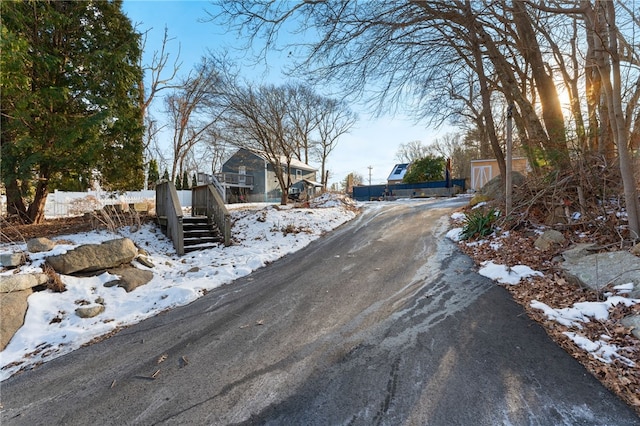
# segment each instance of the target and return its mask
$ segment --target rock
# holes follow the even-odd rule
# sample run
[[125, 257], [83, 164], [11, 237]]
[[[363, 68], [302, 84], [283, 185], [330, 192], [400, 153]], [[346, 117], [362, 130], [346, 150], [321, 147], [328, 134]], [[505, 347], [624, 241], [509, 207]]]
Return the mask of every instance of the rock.
[[543, 234], [538, 237], [534, 244], [535, 247], [541, 250], [545, 251], [549, 249], [555, 245], [562, 245], [566, 241], [562, 233], [555, 230], [546, 230]]
[[131, 267], [122, 267], [120, 268], [114, 268], [109, 270], [109, 273], [115, 275], [119, 276], [119, 279], [105, 283], [104, 286], [107, 287], [118, 286], [124, 288], [128, 293], [143, 285], [147, 284], [153, 277], [153, 272]]
[[26, 255], [22, 252], [18, 252], [16, 253], [0, 253], [0, 266], [7, 268], [14, 268], [23, 265], [26, 261]]
[[587, 287], [597, 291], [601, 290], [604, 285], [611, 284], [618, 285], [633, 282], [635, 290], [629, 295], [632, 297], [638, 297], [634, 294], [639, 292], [640, 286], [640, 259], [627, 251], [618, 251], [614, 252], [609, 252], [592, 254], [570, 261], [566, 261], [560, 265], [569, 281], [577, 285]]
[[596, 245], [592, 243], [579, 243], [570, 249], [563, 252], [562, 256], [565, 261], [575, 261], [583, 257], [590, 255], [592, 249], [595, 249]]
[[142, 255], [138, 255], [135, 260], [144, 266], [148, 267], [149, 268], [154, 268], [154, 265], [146, 256]]
[[[504, 186], [500, 174], [490, 180], [481, 188], [479, 192], [483, 195], [489, 199], [504, 200], [505, 192]], [[520, 186], [525, 180], [525, 176], [518, 172], [513, 171], [512, 176], [512, 182], [514, 186]]]
[[57, 243], [47, 238], [40, 238], [34, 238], [27, 241], [27, 250], [32, 253], [44, 252], [52, 250]]
[[0, 293], [7, 293], [20, 291], [33, 288], [34, 287], [45, 284], [50, 279], [45, 273], [35, 273], [33, 274], [17, 274], [0, 276]]
[[632, 334], [637, 338], [640, 339], [640, 315], [631, 315], [624, 317], [621, 321], [622, 325], [631, 329]]
[[0, 294], [0, 351], [4, 350], [14, 335], [23, 325], [28, 306], [27, 299], [33, 293], [30, 288], [25, 290]]
[[136, 246], [130, 239], [124, 238], [104, 242], [101, 244], [89, 244], [80, 246], [64, 254], [46, 257], [46, 259], [56, 272], [63, 274], [72, 274], [78, 272], [89, 272], [103, 270], [113, 268], [131, 262], [138, 253]]
[[93, 305], [84, 306], [80, 307], [75, 310], [76, 315], [82, 318], [93, 318], [101, 313], [105, 310], [105, 306], [101, 304], [97, 304]]

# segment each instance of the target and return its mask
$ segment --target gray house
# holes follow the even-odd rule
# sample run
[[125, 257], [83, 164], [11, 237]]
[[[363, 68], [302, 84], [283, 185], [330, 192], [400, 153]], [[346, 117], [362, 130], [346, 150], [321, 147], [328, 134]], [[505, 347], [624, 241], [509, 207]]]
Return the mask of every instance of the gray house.
[[[216, 177], [221, 186], [225, 188], [226, 202], [230, 203], [243, 202], [279, 202], [281, 198], [281, 189], [272, 166], [265, 154], [241, 148], [223, 164], [221, 173], [217, 173]], [[300, 199], [313, 196], [316, 188], [323, 186], [316, 182], [316, 169], [298, 160], [292, 159], [289, 172], [292, 184], [289, 190], [289, 197], [293, 199]], [[286, 165], [286, 159], [282, 158], [281, 163]]]

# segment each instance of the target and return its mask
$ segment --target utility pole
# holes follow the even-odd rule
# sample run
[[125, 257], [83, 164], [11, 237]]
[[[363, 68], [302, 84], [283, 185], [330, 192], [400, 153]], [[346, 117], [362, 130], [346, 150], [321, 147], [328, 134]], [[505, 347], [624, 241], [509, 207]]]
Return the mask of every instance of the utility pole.
[[369, 186], [371, 186], [371, 178], [372, 170], [372, 166], [368, 166], [369, 171], [369, 175], [368, 182]]

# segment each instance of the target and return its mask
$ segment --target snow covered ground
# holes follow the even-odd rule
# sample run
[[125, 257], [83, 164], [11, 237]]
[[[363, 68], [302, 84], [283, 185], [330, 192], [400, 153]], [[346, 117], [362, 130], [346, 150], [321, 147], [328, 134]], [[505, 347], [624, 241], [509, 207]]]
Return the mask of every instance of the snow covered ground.
[[[121, 230], [119, 235], [105, 231], [98, 231], [57, 237], [53, 240], [66, 240], [74, 244], [58, 244], [52, 251], [28, 254], [31, 262], [20, 269], [24, 273], [42, 272], [42, 266], [48, 256], [64, 253], [82, 244], [94, 244], [116, 238], [127, 237], [149, 253], [148, 257], [154, 265], [154, 278], [147, 284], [129, 293], [119, 287], [104, 287], [103, 284], [117, 278], [107, 273], [93, 277], [60, 276], [67, 289], [63, 294], [49, 291], [36, 292], [29, 297], [25, 323], [0, 354], [0, 380], [5, 380], [19, 370], [50, 360], [76, 349], [96, 338], [128, 325], [134, 324], [168, 309], [189, 303], [215, 288], [228, 283], [272, 262], [285, 255], [301, 249], [327, 232], [354, 218], [357, 214], [356, 204], [349, 198], [326, 194], [312, 201], [310, 208], [298, 208], [268, 204], [240, 204], [228, 206], [234, 222], [233, 234], [234, 244], [229, 247], [219, 247], [190, 253], [182, 257], [177, 256], [171, 242], [151, 223], [134, 233], [126, 229]], [[105, 311], [96, 317], [83, 319], [74, 314], [77, 307], [94, 305], [98, 299], [105, 307]], [[26, 250], [26, 244], [16, 245], [0, 245], [0, 251]], [[134, 261], [136, 268], [148, 269]], [[11, 274], [13, 270], [0, 273]]]
[[[297, 208], [263, 204], [245, 204], [229, 206], [234, 223], [234, 245], [190, 253], [182, 257], [177, 257], [172, 245], [153, 225], [147, 225], [134, 233], [124, 230], [118, 235], [104, 231], [61, 236], [55, 239], [68, 240], [74, 244], [59, 244], [50, 252], [30, 254], [31, 263], [22, 268], [22, 272], [40, 272], [46, 257], [68, 251], [81, 244], [96, 243], [119, 237], [128, 237], [149, 253], [149, 258], [154, 264], [154, 277], [148, 284], [128, 293], [120, 287], [103, 287], [104, 283], [115, 279], [107, 273], [95, 277], [83, 278], [62, 275], [67, 291], [60, 293], [45, 291], [35, 293], [29, 297], [25, 323], [0, 355], [0, 380], [4, 380], [18, 371], [47, 361], [72, 351], [96, 338], [128, 325], [136, 323], [171, 308], [189, 303], [213, 289], [246, 275], [289, 253], [299, 250], [327, 232], [356, 217], [356, 204], [347, 198], [327, 194], [311, 203], [310, 208]], [[541, 273], [519, 265], [497, 265], [489, 262], [478, 271], [496, 281], [517, 285], [527, 277]], [[597, 313], [597, 320], [606, 315], [606, 311], [586, 303], [574, 307], [570, 313], [544, 306], [548, 316], [556, 315], [559, 319], [570, 315], [572, 321], [587, 321]], [[106, 310], [95, 318], [82, 319], [73, 313], [80, 305], [95, 304], [97, 299], [105, 306]], [[607, 347], [604, 354], [601, 345], [581, 341], [586, 351], [593, 349], [594, 356], [605, 361], [615, 359], [615, 348]], [[357, 203], [357, 207], [365, 209], [381, 208], [392, 203], [424, 203], [426, 200], [400, 200], [392, 202]], [[0, 245], [0, 251], [26, 250], [26, 246]], [[609, 303], [636, 303], [639, 302], [616, 295]], [[454, 228], [446, 235], [453, 240], [459, 240], [460, 228]], [[456, 212], [451, 218], [459, 223], [461, 216]]]

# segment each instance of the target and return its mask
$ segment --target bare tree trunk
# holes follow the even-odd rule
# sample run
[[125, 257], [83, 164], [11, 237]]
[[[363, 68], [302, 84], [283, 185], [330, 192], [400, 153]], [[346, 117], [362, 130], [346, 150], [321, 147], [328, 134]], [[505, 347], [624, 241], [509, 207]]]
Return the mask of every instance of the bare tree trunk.
[[[489, 139], [494, 155], [496, 159], [503, 182], [505, 181], [506, 173], [506, 165], [504, 156], [497, 137], [491, 107], [491, 94], [489, 90], [487, 79], [485, 73], [482, 55], [480, 48], [480, 43], [477, 32], [474, 30], [470, 32], [471, 43], [481, 95], [482, 103], [482, 115], [484, 123], [484, 130]], [[471, 15], [471, 9], [468, 3], [466, 13]]]
[[624, 188], [625, 202], [630, 230], [634, 239], [640, 238], [640, 208], [635, 181], [635, 174], [628, 147], [629, 133], [627, 129], [621, 97], [621, 79], [620, 60], [618, 48], [617, 35], [618, 30], [615, 21], [615, 5], [611, 2], [596, 2], [596, 19], [601, 19], [607, 23], [605, 34], [599, 34], [596, 30], [595, 35], [598, 40], [608, 40], [608, 46], [602, 45], [601, 54], [597, 54], [597, 63], [609, 115], [613, 137], [617, 146], [620, 170]]
[[548, 137], [546, 148], [547, 156], [559, 169], [568, 166], [569, 160], [564, 123], [564, 119], [555, 84], [551, 75], [547, 73], [541, 51], [531, 23], [530, 16], [522, 0], [513, 0], [514, 9], [513, 18], [520, 36], [520, 44], [519, 49], [525, 59], [531, 66], [531, 70], [540, 99], [543, 118]]

